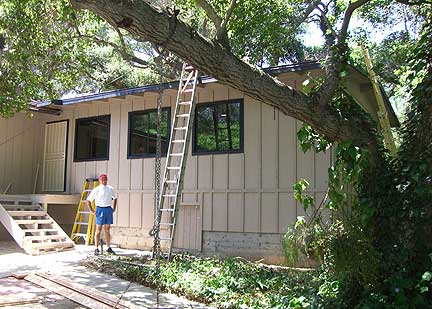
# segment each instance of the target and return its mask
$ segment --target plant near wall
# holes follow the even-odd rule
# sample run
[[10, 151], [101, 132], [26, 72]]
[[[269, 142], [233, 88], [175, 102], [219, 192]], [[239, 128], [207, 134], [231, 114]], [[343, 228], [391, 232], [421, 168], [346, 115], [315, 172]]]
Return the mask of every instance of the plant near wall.
[[299, 264], [309, 264], [310, 257], [322, 263], [323, 255], [322, 240], [328, 228], [328, 218], [325, 218], [322, 211], [325, 207], [327, 194], [318, 206], [313, 198], [305, 193], [309, 185], [308, 180], [302, 179], [293, 185], [294, 197], [303, 208], [305, 215], [297, 217], [295, 224], [287, 229], [283, 239], [283, 247], [285, 260], [288, 265], [294, 266]]

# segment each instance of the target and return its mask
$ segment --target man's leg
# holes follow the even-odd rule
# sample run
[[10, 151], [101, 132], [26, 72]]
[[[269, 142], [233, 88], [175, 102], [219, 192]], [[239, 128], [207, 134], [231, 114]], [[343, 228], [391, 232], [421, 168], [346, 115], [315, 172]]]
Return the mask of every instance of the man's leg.
[[99, 249], [98, 249], [99, 247], [100, 239], [102, 227], [102, 225], [98, 225], [97, 223], [96, 227], [95, 236], [95, 244], [96, 248], [95, 250], [95, 254], [98, 254], [99, 253]]
[[96, 225], [95, 238], [95, 245], [97, 249], [99, 247], [100, 239], [101, 235], [102, 225]]
[[104, 226], [103, 224], [105, 236], [105, 240], [108, 248], [109, 246], [110, 248], [110, 238], [111, 240], [110, 231], [110, 226], [109, 224], [105, 224]]

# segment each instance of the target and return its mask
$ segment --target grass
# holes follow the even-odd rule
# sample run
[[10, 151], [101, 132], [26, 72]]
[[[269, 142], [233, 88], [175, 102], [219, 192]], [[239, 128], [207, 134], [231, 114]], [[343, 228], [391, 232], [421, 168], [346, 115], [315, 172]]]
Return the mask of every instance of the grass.
[[160, 268], [158, 272], [154, 261], [149, 261], [141, 257], [91, 257], [84, 264], [88, 267], [104, 272], [116, 275], [121, 278], [182, 296], [219, 308], [302, 308], [319, 307], [321, 300], [318, 292], [320, 285], [318, 271], [301, 271], [277, 267], [271, 267], [266, 265], [249, 262], [239, 258], [218, 259], [214, 258], [201, 258], [185, 255], [178, 255], [170, 262], [160, 261]]

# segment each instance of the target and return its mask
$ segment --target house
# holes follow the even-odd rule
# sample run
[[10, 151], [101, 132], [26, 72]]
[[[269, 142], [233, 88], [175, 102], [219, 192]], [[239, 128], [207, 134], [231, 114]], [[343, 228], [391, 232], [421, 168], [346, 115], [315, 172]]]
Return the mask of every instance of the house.
[[[324, 198], [327, 188], [327, 170], [332, 160], [332, 151], [316, 154], [312, 152], [304, 153], [298, 148], [296, 134], [302, 124], [298, 121], [209, 77], [203, 77], [197, 89], [197, 107], [194, 131], [188, 157], [174, 248], [206, 254], [231, 255], [278, 260], [281, 255], [281, 239], [286, 230], [304, 210], [293, 198], [292, 185], [302, 177], [310, 182], [309, 193], [319, 201]], [[150, 249], [154, 240], [147, 234], [153, 225], [155, 210], [155, 132], [156, 104], [160, 87], [164, 88], [162, 99], [165, 124], [162, 134], [163, 146], [166, 150], [172, 111], [175, 105], [178, 82], [105, 92], [55, 101], [48, 105], [37, 106], [31, 117], [22, 112], [9, 119], [0, 119], [0, 193], [7, 189], [7, 194], [36, 194], [37, 198], [55, 196], [47, 210], [70, 232], [77, 206], [60, 198], [80, 194], [85, 179], [107, 172], [111, 184], [118, 190], [118, 207], [113, 228], [113, 242], [125, 248]], [[310, 76], [318, 78], [323, 72], [317, 61], [299, 64], [267, 68], [267, 72], [295, 89], [301, 89], [303, 81]], [[376, 119], [376, 104], [371, 85], [367, 77], [351, 67], [345, 87], [361, 106]], [[397, 118], [387, 101], [391, 123], [397, 126]], [[3, 229], [2, 236], [7, 238]]]

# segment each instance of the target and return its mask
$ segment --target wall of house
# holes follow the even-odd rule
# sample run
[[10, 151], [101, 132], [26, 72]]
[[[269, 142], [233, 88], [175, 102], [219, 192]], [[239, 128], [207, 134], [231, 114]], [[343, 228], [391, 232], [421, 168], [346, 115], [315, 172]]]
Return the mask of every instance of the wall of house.
[[[249, 256], [280, 255], [281, 236], [303, 211], [293, 198], [292, 186], [298, 179], [305, 178], [311, 184], [309, 192], [319, 201], [324, 197], [327, 185], [327, 171], [330, 161], [330, 154], [303, 153], [298, 149], [296, 133], [301, 123], [276, 111], [271, 107], [255, 101], [228, 87], [217, 84], [210, 84], [198, 89], [198, 103], [244, 98], [244, 153], [231, 154], [189, 155], [187, 165], [176, 240], [176, 245], [194, 251], [223, 254], [243, 252]], [[151, 247], [152, 241], [147, 232], [152, 226], [154, 218], [154, 158], [127, 159], [128, 112], [156, 108], [157, 93], [147, 93], [140, 96], [129, 96], [119, 99], [110, 99], [106, 102], [83, 103], [64, 108], [62, 119], [69, 119], [69, 140], [67, 172], [67, 193], [80, 193], [85, 177], [94, 177], [101, 173], [107, 173], [111, 184], [119, 191], [119, 210], [115, 214], [114, 241], [125, 247]], [[111, 114], [109, 161], [73, 162], [73, 149], [76, 119], [107, 114]], [[167, 90], [163, 97], [163, 106], [175, 107], [176, 91]]]
[[[256, 101], [231, 88], [218, 84], [209, 84], [198, 88], [198, 103], [244, 98], [244, 153], [193, 155], [190, 148], [187, 163], [182, 202], [180, 207], [175, 246], [207, 254], [236, 255], [277, 260], [281, 255], [281, 238], [287, 226], [295, 222], [297, 216], [303, 215], [303, 209], [294, 201], [292, 186], [298, 179], [305, 178], [311, 183], [309, 191], [319, 203], [324, 196], [327, 188], [327, 169], [330, 163], [330, 154], [302, 153], [298, 148], [296, 134], [301, 125], [297, 120], [282, 114], [271, 107]], [[44, 127], [46, 122], [69, 120], [66, 178], [66, 193], [80, 193], [85, 179], [107, 172], [110, 184], [118, 190], [119, 206], [114, 218], [113, 241], [123, 247], [150, 249], [153, 240], [147, 235], [154, 221], [155, 173], [155, 158], [127, 159], [128, 127], [128, 112], [156, 108], [157, 92], [144, 94], [64, 106], [62, 116], [41, 116], [39, 121], [25, 120], [20, 116], [0, 123], [0, 142], [17, 135], [14, 141], [8, 141], [8, 146], [0, 150], [0, 156], [5, 158], [0, 165], [0, 171], [15, 183], [24, 181], [20, 193], [31, 193], [36, 166], [43, 159]], [[73, 162], [73, 155], [75, 140], [75, 119], [111, 114], [109, 160], [84, 162]], [[175, 106], [176, 90], [166, 90], [163, 96], [163, 106]], [[303, 76], [296, 75], [285, 80], [294, 87], [300, 87]], [[5, 162], [24, 162], [24, 166], [13, 167]], [[30, 169], [32, 177], [27, 177]]]
[[[8, 194], [32, 193], [36, 182], [36, 190], [40, 190], [41, 183], [40, 178], [42, 171], [42, 167], [44, 140], [44, 134], [45, 116], [40, 114], [35, 114], [31, 117], [24, 113], [17, 113], [14, 117], [6, 119], [0, 117], [0, 194], [4, 193], [6, 189]], [[35, 179], [39, 173], [38, 180]]]

